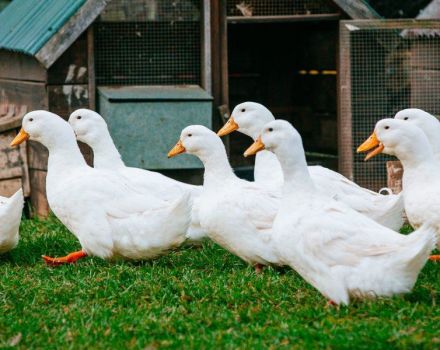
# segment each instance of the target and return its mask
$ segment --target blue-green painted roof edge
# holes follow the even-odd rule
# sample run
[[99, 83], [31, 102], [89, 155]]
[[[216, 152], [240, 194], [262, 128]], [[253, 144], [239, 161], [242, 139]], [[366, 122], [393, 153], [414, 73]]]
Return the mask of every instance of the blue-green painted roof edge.
[[87, 0], [13, 0], [0, 14], [0, 49], [21, 52], [30, 55], [35, 55], [84, 4]]

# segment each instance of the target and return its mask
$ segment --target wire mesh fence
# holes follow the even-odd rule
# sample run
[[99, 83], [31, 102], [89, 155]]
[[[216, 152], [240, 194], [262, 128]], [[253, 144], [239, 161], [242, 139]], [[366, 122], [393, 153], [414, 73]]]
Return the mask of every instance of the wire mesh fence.
[[104, 85], [164, 85], [187, 84], [201, 84], [201, 0], [113, 0], [108, 5], [95, 25], [95, 59], [97, 84]]
[[248, 17], [253, 16], [270, 16], [293, 15], [329, 14], [338, 13], [338, 9], [327, 0], [227, 0], [227, 16], [244, 16]]
[[[340, 50], [340, 80], [341, 91], [340, 98], [340, 128], [351, 127], [351, 135], [346, 139], [340, 138], [340, 167], [358, 183], [375, 191], [386, 186], [386, 161], [393, 158], [384, 155], [380, 155], [364, 163], [364, 155], [356, 153], [356, 147], [369, 136], [378, 120], [394, 116], [399, 110], [407, 108], [421, 108], [435, 115], [440, 115], [440, 100], [437, 95], [440, 90], [440, 46], [439, 23], [419, 21], [388, 21], [383, 20], [366, 22], [350, 21], [341, 22]], [[347, 131], [340, 131], [347, 136]]]

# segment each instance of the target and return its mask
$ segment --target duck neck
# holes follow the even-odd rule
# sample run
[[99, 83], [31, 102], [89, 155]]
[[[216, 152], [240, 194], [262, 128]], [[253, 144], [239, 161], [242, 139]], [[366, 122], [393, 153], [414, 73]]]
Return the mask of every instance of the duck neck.
[[108, 132], [107, 134], [99, 139], [99, 142], [97, 142], [92, 146], [94, 158], [94, 167], [102, 169], [116, 169], [120, 168], [125, 167], [125, 165], [121, 158], [121, 156]]
[[224, 147], [220, 147], [214, 151], [207, 154], [200, 154], [199, 157], [202, 162], [203, 162], [205, 170], [204, 175], [204, 187], [211, 189], [217, 189], [229, 180], [236, 178], [236, 177], [229, 163], [226, 152]]
[[87, 165], [74, 136], [72, 132], [71, 137], [67, 137], [52, 143], [45, 146], [49, 149], [48, 168], [48, 172], [63, 172], [70, 171], [74, 167], [87, 167]]
[[289, 147], [285, 147], [285, 149], [281, 149], [276, 153], [282, 168], [284, 179], [284, 183], [283, 190], [284, 194], [298, 193], [303, 192], [309, 192], [314, 191], [314, 185], [309, 173], [303, 148], [297, 150], [293, 146]]
[[426, 141], [427, 142], [413, 143], [411, 149], [407, 149], [401, 152], [398, 152], [397, 156], [401, 162], [405, 170], [409, 170], [418, 168], [426, 164], [432, 164], [437, 163], [432, 149], [430, 144]]

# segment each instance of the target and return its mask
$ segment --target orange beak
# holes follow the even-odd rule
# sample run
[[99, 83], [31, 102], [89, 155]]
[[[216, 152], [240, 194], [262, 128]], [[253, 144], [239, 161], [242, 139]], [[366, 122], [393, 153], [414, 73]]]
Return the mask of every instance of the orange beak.
[[29, 139], [30, 135], [27, 132], [26, 133], [22, 127], [19, 132], [13, 140], [10, 145], [12, 147], [14, 147], [20, 144]]
[[378, 140], [376, 134], [373, 132], [368, 139], [357, 148], [357, 153], [364, 152], [371, 150], [367, 155], [365, 158], [365, 162], [366, 161], [381, 153], [384, 149], [384, 145]]
[[254, 155], [260, 151], [265, 149], [265, 146], [261, 139], [261, 136], [259, 136], [255, 142], [244, 152], [244, 156], [247, 157], [251, 155]]
[[235, 122], [234, 118], [231, 116], [227, 122], [217, 133], [218, 136], [221, 137], [229, 134], [239, 129], [239, 125]]
[[183, 145], [181, 140], [179, 140], [176, 144], [168, 153], [168, 158], [174, 157], [175, 156], [186, 152], [186, 150], [184, 146]]

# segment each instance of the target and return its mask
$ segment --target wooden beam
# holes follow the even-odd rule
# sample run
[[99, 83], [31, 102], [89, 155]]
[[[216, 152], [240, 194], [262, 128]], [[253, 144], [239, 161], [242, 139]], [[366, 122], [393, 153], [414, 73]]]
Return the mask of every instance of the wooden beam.
[[203, 17], [201, 22], [202, 30], [202, 53], [201, 51], [202, 59], [202, 70], [201, 74], [202, 76], [202, 80], [201, 84], [205, 91], [212, 95], [212, 73], [211, 68], [212, 64], [211, 59], [211, 22], [210, 24], [211, 16], [211, 7], [210, 0], [203, 0]]
[[220, 0], [220, 7], [219, 11], [220, 15], [220, 46], [221, 68], [221, 104], [229, 107], [229, 88], [228, 65], [228, 49], [227, 18], [226, 13], [227, 9], [227, 5], [226, 0]]
[[353, 151], [352, 146], [353, 142], [352, 137], [352, 119], [351, 96], [351, 83], [350, 54], [350, 42], [349, 38], [350, 32], [343, 22], [340, 22], [339, 39], [338, 71], [337, 80], [337, 92], [338, 96], [337, 100], [338, 104], [337, 106], [338, 144], [338, 156], [339, 154], [338, 168], [339, 172], [353, 181]]
[[282, 23], [297, 22], [320, 21], [337, 20], [341, 18], [340, 14], [334, 13], [336, 14], [322, 14], [300, 15], [293, 15], [271, 16], [254, 16], [250, 17], [234, 16], [227, 17], [227, 22], [230, 24], [235, 24], [258, 23]]
[[337, 5], [352, 19], [378, 19], [382, 18], [372, 7], [362, 0], [332, 0]]
[[89, 108], [96, 111], [96, 88], [95, 71], [94, 48], [94, 29], [92, 24], [88, 29], [87, 34], [87, 51], [88, 73], [88, 90], [89, 104]]
[[43, 65], [44, 67], [49, 68], [73, 43], [92, 23], [100, 14], [107, 4], [108, 0], [87, 0], [86, 2], [63, 26], [39, 51], [35, 56]]

